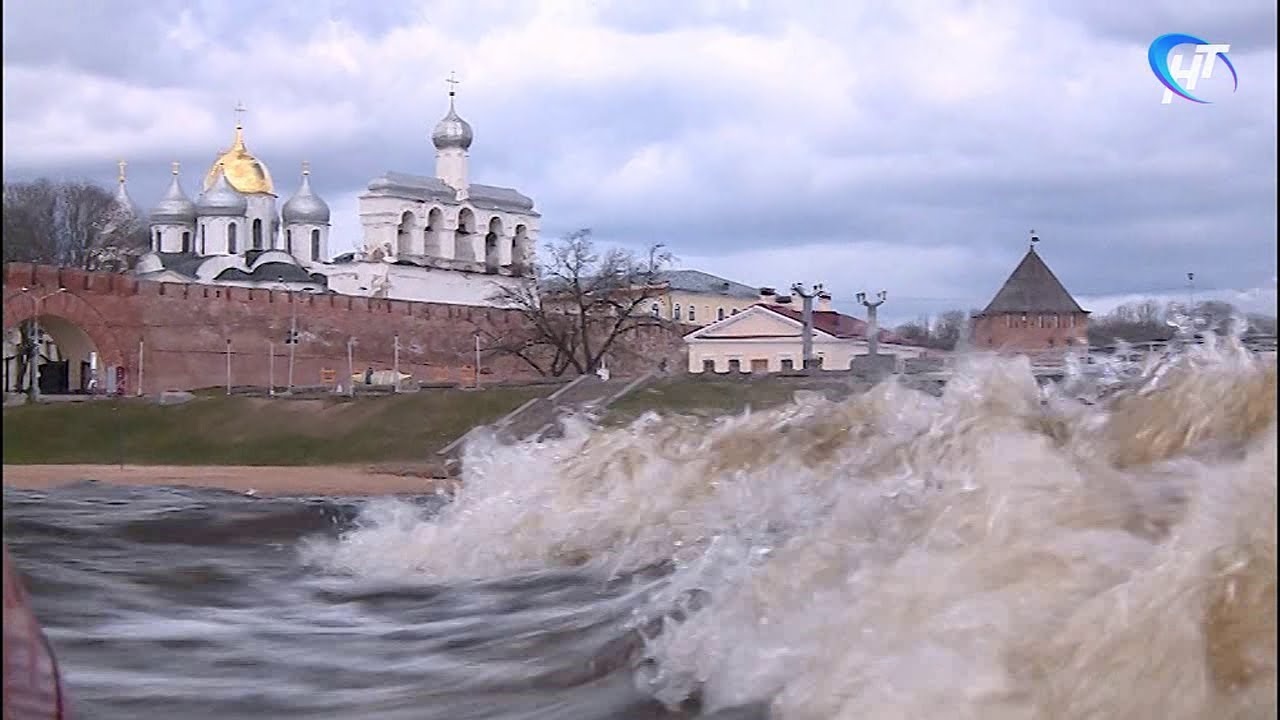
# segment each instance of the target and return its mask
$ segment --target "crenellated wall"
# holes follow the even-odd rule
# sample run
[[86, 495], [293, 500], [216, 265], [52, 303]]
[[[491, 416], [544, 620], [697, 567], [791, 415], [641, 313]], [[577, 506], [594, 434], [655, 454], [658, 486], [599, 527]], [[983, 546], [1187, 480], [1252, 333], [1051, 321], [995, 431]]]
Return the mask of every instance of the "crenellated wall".
[[[271, 363], [269, 343], [275, 343], [274, 384], [286, 383], [289, 346], [284, 343], [292, 316], [296, 314], [300, 342], [296, 348], [294, 376], [295, 385], [320, 384], [322, 370], [336, 370], [338, 382], [347, 383], [347, 339], [354, 339], [353, 364], [354, 370], [391, 368], [398, 334], [400, 368], [420, 381], [468, 385], [474, 382], [475, 334], [477, 329], [497, 334], [520, 327], [522, 319], [513, 311], [484, 307], [377, 299], [353, 296], [289, 294], [283, 291], [209, 285], [150, 282], [123, 275], [16, 263], [3, 267], [4, 327], [9, 329], [33, 315], [31, 297], [49, 295], [41, 304], [40, 315], [66, 319], [90, 337], [105, 368], [123, 367], [127, 393], [136, 393], [140, 352], [144, 393], [225, 385], [228, 344], [230, 348], [233, 385], [267, 385]], [[656, 367], [664, 356], [673, 368], [685, 365], [680, 328], [639, 332], [609, 365], [615, 375], [630, 375]], [[481, 353], [481, 382], [517, 381], [537, 374], [520, 360]]]

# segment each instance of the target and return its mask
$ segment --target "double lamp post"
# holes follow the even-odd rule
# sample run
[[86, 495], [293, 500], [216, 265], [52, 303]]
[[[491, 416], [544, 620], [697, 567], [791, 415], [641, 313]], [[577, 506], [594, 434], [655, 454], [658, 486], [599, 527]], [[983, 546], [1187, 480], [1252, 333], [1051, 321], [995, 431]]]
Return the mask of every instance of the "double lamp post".
[[41, 303], [48, 298], [66, 292], [66, 288], [61, 288], [38, 296], [34, 294], [33, 289], [25, 286], [19, 290], [27, 297], [32, 300], [33, 306], [31, 337], [28, 362], [30, 377], [30, 384], [28, 390], [28, 396], [32, 402], [38, 401], [40, 394], [38, 378], [38, 368], [40, 337], [39, 320]]

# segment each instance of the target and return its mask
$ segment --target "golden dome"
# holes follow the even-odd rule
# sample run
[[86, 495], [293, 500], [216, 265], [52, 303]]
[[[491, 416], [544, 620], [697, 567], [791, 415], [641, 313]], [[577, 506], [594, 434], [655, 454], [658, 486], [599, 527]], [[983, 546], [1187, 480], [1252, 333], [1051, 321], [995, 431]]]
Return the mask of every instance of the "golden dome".
[[273, 185], [269, 172], [265, 164], [248, 152], [243, 141], [243, 127], [237, 124], [234, 145], [217, 158], [205, 176], [203, 187], [206, 191], [213, 185], [221, 168], [233, 188], [242, 193], [261, 193], [274, 194]]

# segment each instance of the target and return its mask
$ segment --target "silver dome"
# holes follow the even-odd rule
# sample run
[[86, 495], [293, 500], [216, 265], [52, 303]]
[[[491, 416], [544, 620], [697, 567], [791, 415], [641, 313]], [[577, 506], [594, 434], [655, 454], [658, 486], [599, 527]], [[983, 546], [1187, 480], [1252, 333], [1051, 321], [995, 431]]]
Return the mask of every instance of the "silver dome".
[[219, 171], [216, 179], [212, 186], [200, 196], [196, 206], [197, 213], [201, 216], [220, 216], [243, 217], [247, 212], [247, 201], [243, 195], [231, 187], [224, 172]]
[[197, 211], [196, 206], [186, 195], [181, 187], [178, 172], [175, 167], [171, 183], [165, 195], [151, 212], [150, 219], [152, 224], [193, 224], [196, 219]]
[[118, 217], [129, 217], [136, 218], [141, 215], [139, 208], [133, 201], [128, 192], [126, 186], [127, 181], [125, 171], [127, 161], [121, 160], [118, 164], [119, 170], [117, 191], [114, 195], [114, 203], [111, 211]]
[[123, 180], [118, 184], [118, 188], [114, 198], [116, 208], [123, 211], [127, 214], [137, 218], [140, 214], [138, 207], [129, 195], [125, 186]]
[[302, 183], [298, 190], [282, 207], [281, 214], [283, 221], [286, 225], [299, 223], [322, 224], [327, 225], [330, 220], [330, 210], [326, 203], [317, 195], [313, 191], [309, 182], [309, 171], [304, 169]]
[[450, 93], [450, 105], [448, 113], [436, 126], [431, 137], [436, 148], [440, 150], [451, 148], [469, 149], [473, 140], [473, 132], [471, 126], [456, 113], [452, 93]]

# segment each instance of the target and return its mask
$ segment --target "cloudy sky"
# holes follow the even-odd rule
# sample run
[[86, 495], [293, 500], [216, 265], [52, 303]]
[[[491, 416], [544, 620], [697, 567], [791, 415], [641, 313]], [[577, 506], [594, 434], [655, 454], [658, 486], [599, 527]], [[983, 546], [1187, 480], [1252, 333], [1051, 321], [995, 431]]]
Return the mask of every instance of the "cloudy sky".
[[[857, 290], [889, 290], [888, 318], [985, 305], [1024, 252], [1029, 229], [1038, 230], [1044, 258], [1088, 308], [1102, 311], [1133, 295], [1186, 296], [1186, 272], [1195, 271], [1197, 290], [1260, 308], [1275, 305], [1277, 208], [1276, 6], [1267, 0], [994, 2], [956, 1], [555, 0], [426, 2], [173, 0], [47, 1], [3, 4], [4, 178], [77, 177], [112, 184], [118, 158], [128, 159], [131, 195], [145, 208], [160, 198], [172, 160], [182, 161], [189, 193], [232, 136], [234, 104], [243, 100], [248, 147], [268, 164], [283, 198], [294, 192], [301, 160], [312, 161], [314, 186], [334, 208], [333, 249], [353, 249], [360, 237], [355, 198], [369, 180], [387, 170], [431, 174], [435, 168], [429, 131], [445, 110], [447, 73], [460, 77], [458, 110], [475, 127], [470, 176], [477, 182], [515, 187], [534, 198], [543, 217], [543, 238], [590, 226], [601, 241], [640, 247], [664, 242], [682, 264], [759, 286], [823, 281], [847, 312]], [[1222, 66], [1196, 89], [1213, 104], [1163, 103], [1145, 53], [1153, 38], [1170, 31], [1227, 44], [1240, 81], [1236, 93]]]

